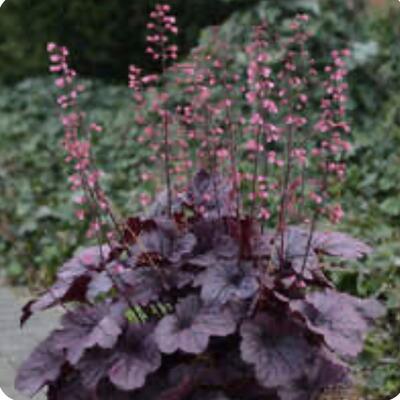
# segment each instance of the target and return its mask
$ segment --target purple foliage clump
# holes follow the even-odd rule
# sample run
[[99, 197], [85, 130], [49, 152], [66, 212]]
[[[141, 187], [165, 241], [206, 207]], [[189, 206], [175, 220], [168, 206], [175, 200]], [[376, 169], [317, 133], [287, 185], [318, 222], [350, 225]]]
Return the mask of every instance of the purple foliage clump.
[[[299, 227], [288, 227], [283, 235], [266, 232], [256, 220], [252, 221], [251, 237], [236, 234], [248, 223], [231, 216], [217, 216], [213, 213], [193, 216], [193, 205], [185, 201], [179, 215], [136, 218], [134, 239], [127, 233], [114, 251], [103, 252], [103, 257], [92, 257], [90, 263], [82, 264], [82, 254], [95, 255], [91, 249], [74, 258], [60, 269], [57, 281], [43, 294], [24, 308], [22, 323], [34, 312], [58, 304], [78, 304], [67, 311], [61, 321], [61, 327], [41, 343], [19, 370], [16, 382], [17, 389], [32, 396], [47, 385], [49, 399], [79, 398], [86, 399], [95, 394], [97, 399], [124, 399], [130, 397], [178, 400], [202, 398], [213, 399], [262, 399], [301, 400], [312, 399], [328, 387], [349, 382], [349, 369], [344, 360], [355, 357], [362, 351], [363, 342], [372, 322], [383, 314], [383, 308], [377, 300], [365, 300], [335, 291], [324, 270], [327, 255], [351, 259], [365, 255], [370, 251], [369, 247], [340, 233], [314, 233], [314, 240], [306, 240], [308, 232]], [[70, 297], [56, 290], [63, 286], [80, 288]], [[133, 218], [125, 223], [131, 230]], [[340, 244], [344, 239], [346, 247], [341, 250]], [[152, 245], [150, 253], [144, 243]], [[284, 253], [280, 254], [282, 237]], [[80, 285], [84, 276], [86, 285]], [[203, 390], [209, 386], [216, 390]]]

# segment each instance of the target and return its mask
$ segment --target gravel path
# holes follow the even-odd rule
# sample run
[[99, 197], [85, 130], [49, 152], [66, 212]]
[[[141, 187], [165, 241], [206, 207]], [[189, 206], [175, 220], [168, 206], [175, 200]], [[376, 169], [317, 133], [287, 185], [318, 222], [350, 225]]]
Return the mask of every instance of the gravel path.
[[[26, 359], [29, 354], [36, 345], [47, 336], [50, 331], [57, 325], [58, 317], [59, 312], [55, 311], [45, 312], [34, 316], [28, 321], [23, 330], [19, 329], [19, 319], [21, 312], [21, 307], [29, 298], [29, 292], [19, 289], [15, 289], [7, 287], [0, 282], [0, 387], [7, 396], [14, 400], [27, 400], [28, 398], [15, 391], [14, 386], [14, 382], [16, 371], [21, 362]], [[44, 400], [45, 396], [41, 393], [35, 397], [35, 400]]]

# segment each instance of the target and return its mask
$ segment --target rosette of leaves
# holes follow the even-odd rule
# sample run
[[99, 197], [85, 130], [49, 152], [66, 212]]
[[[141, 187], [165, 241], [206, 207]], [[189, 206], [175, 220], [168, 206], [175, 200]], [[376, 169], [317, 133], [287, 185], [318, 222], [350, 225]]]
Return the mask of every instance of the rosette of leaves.
[[[351, 368], [346, 363], [362, 351], [364, 340], [373, 321], [383, 315], [384, 309], [376, 299], [361, 299], [336, 291], [325, 272], [329, 257], [353, 260], [367, 255], [371, 248], [343, 233], [311, 231], [302, 227], [288, 227], [282, 232], [269, 231], [255, 219], [237, 216], [235, 197], [230, 195], [231, 182], [201, 170], [193, 180], [187, 192], [174, 200], [175, 212], [169, 218], [162, 212], [153, 215], [130, 217], [117, 244], [82, 251], [60, 269], [55, 284], [23, 309], [22, 323], [26, 322], [32, 313], [60, 305], [66, 309], [60, 327], [36, 348], [17, 373], [16, 388], [32, 397], [45, 386], [48, 390], [48, 399], [131, 399], [192, 400], [198, 399], [243, 400], [316, 400], [325, 389], [351, 383]], [[199, 211], [204, 191], [208, 191], [215, 178], [221, 190], [214, 198], [212, 189], [207, 198], [206, 212]]]

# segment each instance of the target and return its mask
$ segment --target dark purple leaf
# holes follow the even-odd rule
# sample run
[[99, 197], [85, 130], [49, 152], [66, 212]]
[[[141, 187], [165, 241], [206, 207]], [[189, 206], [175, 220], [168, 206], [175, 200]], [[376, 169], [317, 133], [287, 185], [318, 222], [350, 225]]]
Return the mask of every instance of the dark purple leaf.
[[187, 234], [180, 236], [174, 240], [171, 251], [167, 258], [172, 263], [178, 263], [182, 259], [190, 255], [196, 244], [196, 238], [192, 233], [187, 233]]
[[90, 282], [87, 291], [86, 296], [90, 301], [94, 301], [99, 295], [104, 294], [108, 292], [112, 289], [113, 285], [113, 281], [110, 277], [110, 272], [103, 271], [102, 273], [96, 274]]
[[60, 373], [62, 367], [65, 362], [65, 359], [62, 352], [55, 347], [55, 334], [52, 334], [35, 349], [29, 357], [23, 364], [18, 371], [15, 382], [15, 386], [17, 390], [31, 397], [32, 397], [46, 385], [56, 381]]
[[382, 315], [383, 309], [378, 302], [371, 300], [364, 300], [358, 299], [346, 294], [338, 293], [332, 290], [326, 290], [322, 292], [309, 293], [304, 300], [293, 301], [290, 306], [292, 310], [296, 312], [304, 318], [309, 329], [318, 334], [322, 335], [330, 348], [342, 355], [356, 357], [362, 350], [364, 341], [370, 325], [371, 317], [378, 317]]
[[243, 360], [248, 363], [254, 365], [257, 378], [260, 384], [267, 388], [286, 385], [295, 379], [300, 378], [311, 354], [311, 348], [297, 327], [286, 320], [277, 318], [266, 314], [260, 314], [256, 316], [255, 320], [247, 321], [242, 325], [241, 330], [242, 341], [240, 347]]
[[[150, 206], [148, 212], [146, 213], [147, 217], [152, 218], [156, 218], [163, 217], [167, 216], [169, 212], [168, 207], [168, 193], [167, 188], [157, 195], [156, 199]], [[184, 204], [183, 200], [178, 196], [174, 196], [172, 199], [171, 210], [173, 215], [181, 214]]]
[[228, 259], [226, 260], [233, 259], [238, 259], [239, 255], [239, 246], [233, 237], [225, 234], [221, 234], [214, 237], [213, 246], [213, 250], [217, 257], [217, 258]]
[[364, 243], [346, 234], [337, 232], [315, 232], [313, 236], [313, 247], [318, 251], [325, 254], [350, 260], [357, 259], [369, 254], [372, 252], [372, 248]]
[[62, 322], [63, 328], [57, 332], [57, 347], [66, 351], [68, 361], [74, 366], [80, 360], [85, 350], [98, 346], [104, 349], [108, 349], [113, 347], [122, 331], [123, 319], [121, 314], [113, 313], [113, 309], [107, 304], [89, 307], [81, 307], [75, 311], [71, 311], [64, 315]]
[[224, 219], [200, 219], [191, 224], [191, 230], [195, 236], [197, 241], [194, 250], [194, 257], [199, 257], [207, 255], [211, 257], [227, 259], [236, 259], [239, 257], [240, 237], [236, 237], [234, 232], [230, 232], [228, 221]]
[[[131, 249], [133, 256], [129, 262], [130, 265], [145, 265], [158, 264], [163, 261], [167, 261], [174, 264], [179, 262], [186, 257], [190, 255], [196, 243], [196, 237], [191, 233], [186, 233], [180, 232], [175, 222], [171, 220], [162, 218], [153, 221], [149, 227], [143, 228], [135, 244]], [[148, 255], [153, 255], [153, 260], [149, 259]], [[158, 255], [158, 260], [154, 257]], [[146, 262], [146, 254], [148, 259]]]
[[112, 349], [106, 350], [99, 348], [93, 348], [86, 351], [76, 366], [77, 370], [81, 372], [80, 373], [82, 383], [87, 389], [94, 390], [98, 385], [102, 379], [107, 377], [110, 368], [114, 360], [113, 353]]
[[225, 225], [221, 219], [211, 219], [197, 218], [191, 221], [190, 227], [190, 231], [195, 235], [197, 242], [194, 251], [194, 256], [200, 255], [214, 251], [215, 238], [221, 235], [226, 234], [225, 229]]
[[162, 290], [163, 290], [163, 282], [159, 273], [153, 268], [140, 268], [123, 272], [120, 277], [124, 285], [121, 289], [127, 294], [132, 303], [142, 305], [144, 306], [149, 304], [150, 302], [158, 300]]
[[224, 394], [225, 393], [219, 392], [214, 392], [207, 390], [203, 390], [195, 394], [191, 400], [229, 400], [231, 399]]
[[372, 298], [368, 299], [362, 299], [354, 297], [351, 297], [354, 306], [359, 313], [369, 322], [373, 322], [379, 318], [383, 317], [386, 313], [385, 307], [377, 300]]
[[207, 253], [195, 256], [189, 259], [187, 262], [189, 264], [196, 267], [206, 268], [210, 266], [210, 265], [214, 265], [217, 264], [217, 259], [216, 255], [212, 252]]
[[189, 374], [185, 374], [182, 378], [179, 383], [162, 392], [157, 400], [185, 400], [193, 391], [196, 386], [196, 381]]
[[83, 386], [78, 374], [72, 374], [72, 375], [59, 380], [56, 384], [50, 386], [48, 393], [48, 400], [87, 400], [91, 398], [91, 393]]
[[231, 334], [235, 331], [236, 325], [233, 317], [228, 310], [219, 310], [203, 307], [200, 299], [195, 296], [190, 296], [179, 302], [176, 308], [175, 314], [169, 315], [163, 318], [159, 323], [155, 331], [155, 339], [161, 351], [168, 354], [181, 350], [188, 353], [198, 354], [203, 352], [207, 347], [211, 336], [226, 336]]
[[161, 355], [153, 339], [152, 329], [153, 325], [144, 325], [140, 326], [130, 325], [120, 341], [115, 351], [115, 361], [109, 371], [109, 376], [110, 380], [117, 388], [127, 391], [143, 387], [147, 376], [158, 369], [161, 365]]
[[96, 400], [148, 400], [140, 396], [135, 395], [134, 399], [131, 392], [122, 391], [118, 389], [112, 384], [111, 384], [108, 379], [100, 382], [98, 389], [96, 394], [97, 394]]
[[313, 358], [306, 367], [301, 378], [295, 380], [284, 386], [279, 388], [278, 392], [280, 396], [281, 400], [316, 400], [320, 399], [323, 392], [329, 388], [335, 388], [348, 383], [348, 368], [328, 354], [326, 356], [321, 354]]
[[236, 198], [232, 181], [225, 178], [218, 174], [211, 174], [204, 170], [200, 170], [195, 175], [184, 197], [186, 203], [197, 211], [202, 210], [202, 215], [207, 218], [217, 218], [236, 215]]
[[[313, 275], [313, 272], [319, 269], [319, 264], [318, 259], [309, 241], [309, 234], [307, 231], [294, 227], [290, 227], [285, 231], [283, 235], [279, 234], [272, 252], [272, 262], [283, 272], [289, 272], [291, 270], [297, 274], [307, 279], [312, 279]], [[283, 253], [282, 250], [282, 239], [283, 241]]]
[[239, 266], [235, 263], [231, 263], [227, 264], [215, 265], [209, 267], [205, 272], [200, 275], [196, 282], [197, 285], [201, 285], [201, 296], [204, 301], [213, 304], [225, 304], [231, 300], [245, 300], [253, 297], [257, 291], [259, 287], [258, 281], [250, 266], [246, 265]]
[[212, 366], [208, 363], [203, 360], [198, 360], [197, 362], [193, 362], [183, 363], [175, 367], [170, 369], [168, 377], [168, 382], [170, 386], [176, 386], [188, 377], [190, 377], [192, 381], [193, 388], [201, 386], [219, 386], [225, 383], [224, 382], [222, 374], [223, 368], [218, 369], [215, 365]]
[[250, 240], [251, 252], [252, 256], [256, 258], [266, 258], [270, 257], [273, 249], [274, 233], [272, 232], [264, 232], [263, 234], [257, 235], [253, 235]]
[[86, 291], [91, 279], [97, 275], [97, 270], [107, 258], [110, 252], [109, 246], [97, 247], [88, 248], [80, 252], [73, 258], [63, 265], [57, 274], [56, 283], [52, 286], [42, 295], [36, 300], [28, 303], [23, 309], [23, 314], [21, 318], [21, 326], [25, 323], [33, 313], [47, 309], [61, 302], [77, 301], [83, 303], [86, 299]]

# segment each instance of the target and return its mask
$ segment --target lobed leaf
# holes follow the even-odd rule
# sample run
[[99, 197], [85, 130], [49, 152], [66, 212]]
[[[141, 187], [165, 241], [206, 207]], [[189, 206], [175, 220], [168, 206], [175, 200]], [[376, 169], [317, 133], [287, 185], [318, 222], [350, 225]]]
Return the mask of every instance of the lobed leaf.
[[249, 320], [243, 323], [241, 330], [242, 341], [240, 346], [242, 358], [245, 362], [254, 365], [257, 378], [260, 384], [267, 388], [286, 385], [296, 379], [300, 378], [312, 353], [312, 348], [301, 334], [296, 326], [285, 319], [276, 317], [263, 313], [256, 316], [254, 320]]
[[111, 306], [106, 304], [100, 304], [102, 305], [82, 307], [74, 311], [70, 311], [63, 316], [62, 323], [63, 328], [55, 336], [57, 349], [65, 350], [67, 359], [72, 365], [76, 365], [81, 358], [85, 350], [98, 346], [104, 349], [109, 349], [113, 347], [122, 331], [123, 323], [122, 315], [114, 314]]
[[152, 268], [140, 268], [138, 269], [124, 271], [120, 277], [123, 284], [122, 288], [133, 304], [148, 305], [150, 302], [158, 300], [163, 289], [163, 282], [158, 272]]
[[348, 356], [355, 357], [362, 351], [365, 338], [370, 326], [372, 317], [376, 318], [382, 316], [384, 312], [383, 308], [376, 300], [361, 300], [347, 294], [338, 293], [333, 290], [328, 289], [323, 292], [315, 292], [307, 294], [306, 299], [292, 302], [290, 306], [292, 310], [301, 315], [305, 320], [309, 329], [318, 334], [323, 336], [328, 346], [333, 350], [344, 356]]
[[279, 234], [278, 239], [275, 244], [272, 251], [272, 262], [283, 272], [288, 271], [292, 271], [300, 276], [310, 280], [313, 278], [315, 272], [320, 269], [318, 258], [312, 247], [309, 237], [309, 233], [302, 229], [295, 227], [289, 227], [283, 234]]
[[130, 325], [121, 339], [114, 353], [115, 360], [110, 369], [108, 375], [111, 382], [118, 388], [125, 391], [133, 390], [144, 386], [147, 375], [157, 370], [161, 365], [161, 355], [155, 342], [152, 335], [153, 326], [148, 324], [140, 326]]
[[58, 272], [55, 284], [49, 288], [46, 292], [37, 299], [28, 303], [24, 306], [21, 321], [21, 327], [28, 320], [33, 313], [45, 310], [54, 306], [60, 303], [75, 301], [82, 302], [86, 302], [86, 292], [90, 283], [98, 274], [98, 270], [107, 260], [110, 250], [108, 246], [95, 246], [83, 250], [70, 260], [64, 264]]
[[201, 286], [201, 298], [207, 303], [223, 305], [232, 300], [246, 300], [252, 298], [259, 288], [259, 284], [254, 273], [249, 265], [239, 265], [236, 263], [226, 263], [218, 265], [211, 266], [202, 274], [196, 279], [196, 284]]
[[62, 351], [57, 348], [55, 344], [56, 332], [51, 334], [48, 338], [41, 343], [36, 348], [18, 370], [15, 382], [15, 386], [17, 390], [31, 397], [35, 395], [46, 385], [53, 383], [58, 379], [61, 369], [65, 362], [65, 358]]
[[373, 252], [372, 248], [361, 241], [353, 238], [345, 233], [335, 232], [315, 232], [313, 236], [313, 247], [318, 251], [325, 254], [350, 260], [354, 260], [370, 254]]
[[[133, 255], [130, 261], [131, 266], [139, 264], [147, 265], [158, 264], [164, 262], [176, 264], [190, 255], [196, 243], [196, 238], [192, 233], [186, 232], [180, 232], [175, 222], [165, 218], [158, 218], [144, 223], [140, 230], [140, 234], [136, 236], [135, 244], [131, 247], [130, 251]], [[149, 255], [155, 256], [152, 261]]]
[[50, 386], [48, 393], [48, 400], [86, 400], [90, 398], [91, 394], [82, 384], [79, 374], [74, 374], [66, 378], [59, 379], [55, 384]]
[[209, 308], [205, 307], [197, 296], [192, 295], [181, 300], [176, 307], [175, 313], [164, 317], [158, 324], [155, 331], [155, 339], [160, 349], [163, 353], [170, 354], [175, 352], [181, 350], [187, 353], [198, 354], [206, 350], [211, 336], [226, 336], [231, 334], [235, 331], [236, 327], [234, 319], [229, 310], [222, 310]]
[[323, 392], [327, 389], [339, 387], [341, 385], [348, 384], [348, 368], [338, 361], [331, 355], [322, 353], [315, 356], [310, 362], [305, 369], [302, 376], [286, 385], [279, 388], [278, 392], [281, 400], [316, 400], [320, 399]]

